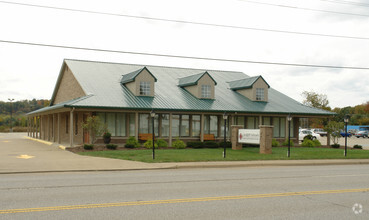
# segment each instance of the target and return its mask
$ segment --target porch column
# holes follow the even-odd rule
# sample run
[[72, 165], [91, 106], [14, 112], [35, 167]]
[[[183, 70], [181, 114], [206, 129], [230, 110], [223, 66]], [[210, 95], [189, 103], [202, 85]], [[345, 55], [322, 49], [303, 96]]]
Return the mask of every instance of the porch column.
[[169, 146], [172, 146], [172, 113], [169, 113]]
[[201, 129], [200, 136], [200, 141], [203, 142], [204, 142], [204, 114], [201, 114], [201, 120], [200, 131]]
[[39, 116], [39, 139], [45, 139], [43, 138], [44, 134], [44, 130], [43, 132], [44, 127], [43, 120], [43, 116]]
[[52, 127], [53, 135], [53, 142], [56, 142], [56, 134], [55, 127], [56, 129], [56, 125], [55, 121], [56, 123], [56, 118], [55, 114], [51, 115], [53, 116], [53, 124], [52, 122], [53, 129]]
[[69, 125], [70, 129], [69, 128], [70, 136], [70, 147], [73, 147], [74, 143], [74, 133], [73, 129], [74, 127], [73, 125], [74, 121], [73, 117], [74, 113], [74, 109], [75, 108], [71, 109], [70, 114], [70, 121]]
[[139, 127], [138, 129], [139, 121], [139, 116], [137, 111], [135, 114], [135, 137], [137, 141], [139, 137]]
[[59, 144], [61, 143], [60, 132], [61, 129], [60, 128], [61, 122], [60, 124], [61, 120], [61, 113], [57, 113], [57, 143]]
[[[331, 142], [331, 137], [329, 133], [327, 133], [327, 146], [330, 146]], [[328, 118], [328, 124], [331, 120], [331, 118]]]

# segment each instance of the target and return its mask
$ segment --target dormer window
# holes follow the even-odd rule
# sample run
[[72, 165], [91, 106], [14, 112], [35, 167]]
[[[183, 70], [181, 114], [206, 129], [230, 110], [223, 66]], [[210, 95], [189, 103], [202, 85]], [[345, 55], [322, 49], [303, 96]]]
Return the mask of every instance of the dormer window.
[[215, 99], [215, 87], [217, 84], [216, 82], [207, 71], [201, 73], [181, 78], [179, 80], [178, 86], [182, 87], [183, 88], [189, 92], [194, 96], [199, 99]]
[[140, 95], [147, 96], [151, 95], [150, 94], [150, 84], [152, 83], [148, 82], [142, 81], [140, 83]]
[[240, 94], [253, 101], [266, 102], [268, 101], [268, 90], [270, 87], [268, 83], [266, 82], [262, 76], [254, 76], [256, 77], [251, 77], [243, 79], [233, 81], [229, 82], [230, 89], [239, 93]]
[[151, 72], [145, 67], [142, 68], [127, 74], [123, 75], [121, 82], [121, 84], [125, 86], [127, 88], [136, 96], [145, 96], [154, 97], [155, 95], [155, 83], [157, 80]]
[[265, 97], [264, 99], [264, 88], [256, 88], [256, 101], [264, 101]]
[[202, 85], [201, 88], [201, 97], [204, 98], [210, 98], [212, 97], [211, 92], [211, 85]]

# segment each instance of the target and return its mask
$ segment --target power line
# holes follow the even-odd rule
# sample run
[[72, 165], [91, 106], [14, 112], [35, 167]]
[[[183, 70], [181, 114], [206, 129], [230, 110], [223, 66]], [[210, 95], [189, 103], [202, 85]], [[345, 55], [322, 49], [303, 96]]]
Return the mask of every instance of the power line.
[[104, 15], [124, 17], [130, 18], [150, 20], [156, 21], [181, 23], [195, 25], [210, 26], [223, 28], [240, 29], [256, 31], [261, 31], [288, 34], [305, 35], [323, 37], [329, 37], [340, 38], [360, 40], [369, 40], [369, 37], [348, 36], [344, 35], [336, 35], [317, 33], [301, 32], [284, 30], [272, 29], [259, 28], [251, 27], [240, 26], [220, 24], [200, 22], [180, 20], [160, 18], [157, 18], [145, 16], [139, 16], [123, 14], [110, 13], [104, 12], [92, 11], [77, 9], [64, 8], [58, 7], [38, 5], [22, 3], [4, 1], [0, 1], [0, 3], [20, 5], [25, 6], [42, 8], [58, 10], [62, 10], [76, 12], [93, 14]]
[[67, 46], [60, 45], [46, 44], [26, 42], [4, 40], [0, 40], [0, 43], [18, 44], [34, 46], [49, 47], [67, 49], [81, 50], [101, 52], [118, 53], [127, 54], [140, 55], [149, 56], [166, 57], [173, 58], [190, 59], [201, 60], [214, 61], [229, 62], [242, 63], [263, 64], [268, 65], [291, 66], [301, 67], [322, 68], [346, 69], [365, 70], [369, 70], [369, 67], [365, 67], [343, 66], [323, 65], [317, 64], [310, 64], [290, 63], [274, 62], [262, 61], [244, 60], [230, 59], [216, 58], [200, 57], [188, 56], [178, 55], [164, 54], [150, 53], [140, 52], [128, 51], [114, 50], [94, 48]]
[[318, 0], [320, 1], [331, 2], [329, 3], [343, 4], [356, 6], [365, 7], [369, 7], [369, 4], [357, 2], [348, 1], [332, 0]]
[[267, 5], [272, 6], [285, 8], [302, 10], [318, 12], [331, 13], [343, 15], [357, 16], [364, 17], [369, 17], [369, 15], [364, 14], [360, 14], [341, 12], [333, 11], [316, 9], [300, 7], [288, 5], [277, 4], [261, 2], [249, 0], [237, 0], [240, 1], [255, 4]]

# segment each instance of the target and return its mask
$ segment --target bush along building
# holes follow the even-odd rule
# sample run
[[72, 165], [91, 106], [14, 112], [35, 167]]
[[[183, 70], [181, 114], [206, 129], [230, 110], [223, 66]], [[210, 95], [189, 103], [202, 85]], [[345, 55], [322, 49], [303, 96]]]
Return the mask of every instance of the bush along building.
[[[28, 113], [29, 127], [29, 136], [53, 142], [74, 146], [91, 142], [89, 131], [83, 129], [82, 124], [90, 116], [97, 115], [107, 127], [112, 136], [112, 143], [125, 143], [130, 136], [134, 136], [139, 140], [146, 140], [152, 133], [152, 119], [150, 113], [154, 111], [154, 131], [156, 137], [166, 140], [170, 147], [174, 140], [178, 138], [186, 142], [191, 141], [224, 140], [224, 125], [223, 114], [227, 114], [226, 128], [236, 124], [248, 129], [257, 129], [261, 125], [273, 125], [273, 138], [283, 141], [288, 137], [288, 125], [287, 116], [291, 114], [292, 120], [290, 130], [291, 138], [296, 142], [298, 138], [299, 117], [331, 117], [333, 113], [303, 105], [270, 87], [269, 83], [261, 76], [249, 76], [241, 72], [179, 68], [156, 66], [72, 60], [64, 60], [57, 81], [51, 100], [50, 106]], [[226, 129], [228, 138], [230, 129]]]

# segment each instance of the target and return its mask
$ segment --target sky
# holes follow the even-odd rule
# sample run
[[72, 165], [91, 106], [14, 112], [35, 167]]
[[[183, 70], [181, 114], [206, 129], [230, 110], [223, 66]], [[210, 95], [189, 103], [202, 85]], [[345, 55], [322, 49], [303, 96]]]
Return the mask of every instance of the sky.
[[[304, 100], [302, 93], [306, 91], [326, 95], [332, 108], [360, 105], [369, 101], [369, 2], [356, 0], [312, 0], [308, 1], [296, 0], [115, 0], [92, 0], [30, 0], [0, 1], [0, 101], [6, 101], [10, 98], [17, 100], [32, 99], [50, 99], [64, 59], [72, 59], [150, 65], [167, 66], [216, 70], [240, 71], [250, 76], [262, 75], [271, 87], [300, 102]], [[38, 46], [33, 44], [65, 46], [70, 48]], [[97, 49], [105, 51], [71, 49], [70, 47]], [[172, 55], [181, 57], [153, 56], [144, 54]], [[217, 60], [182, 58], [195, 57], [217, 59]], [[319, 66], [332, 66], [340, 68], [317, 67]], [[287, 65], [274, 65], [270, 63], [289, 64]], [[298, 66], [290, 64], [301, 64], [309, 66]], [[91, 11], [100, 13], [86, 13]], [[61, 10], [61, 8], [74, 10]]]

